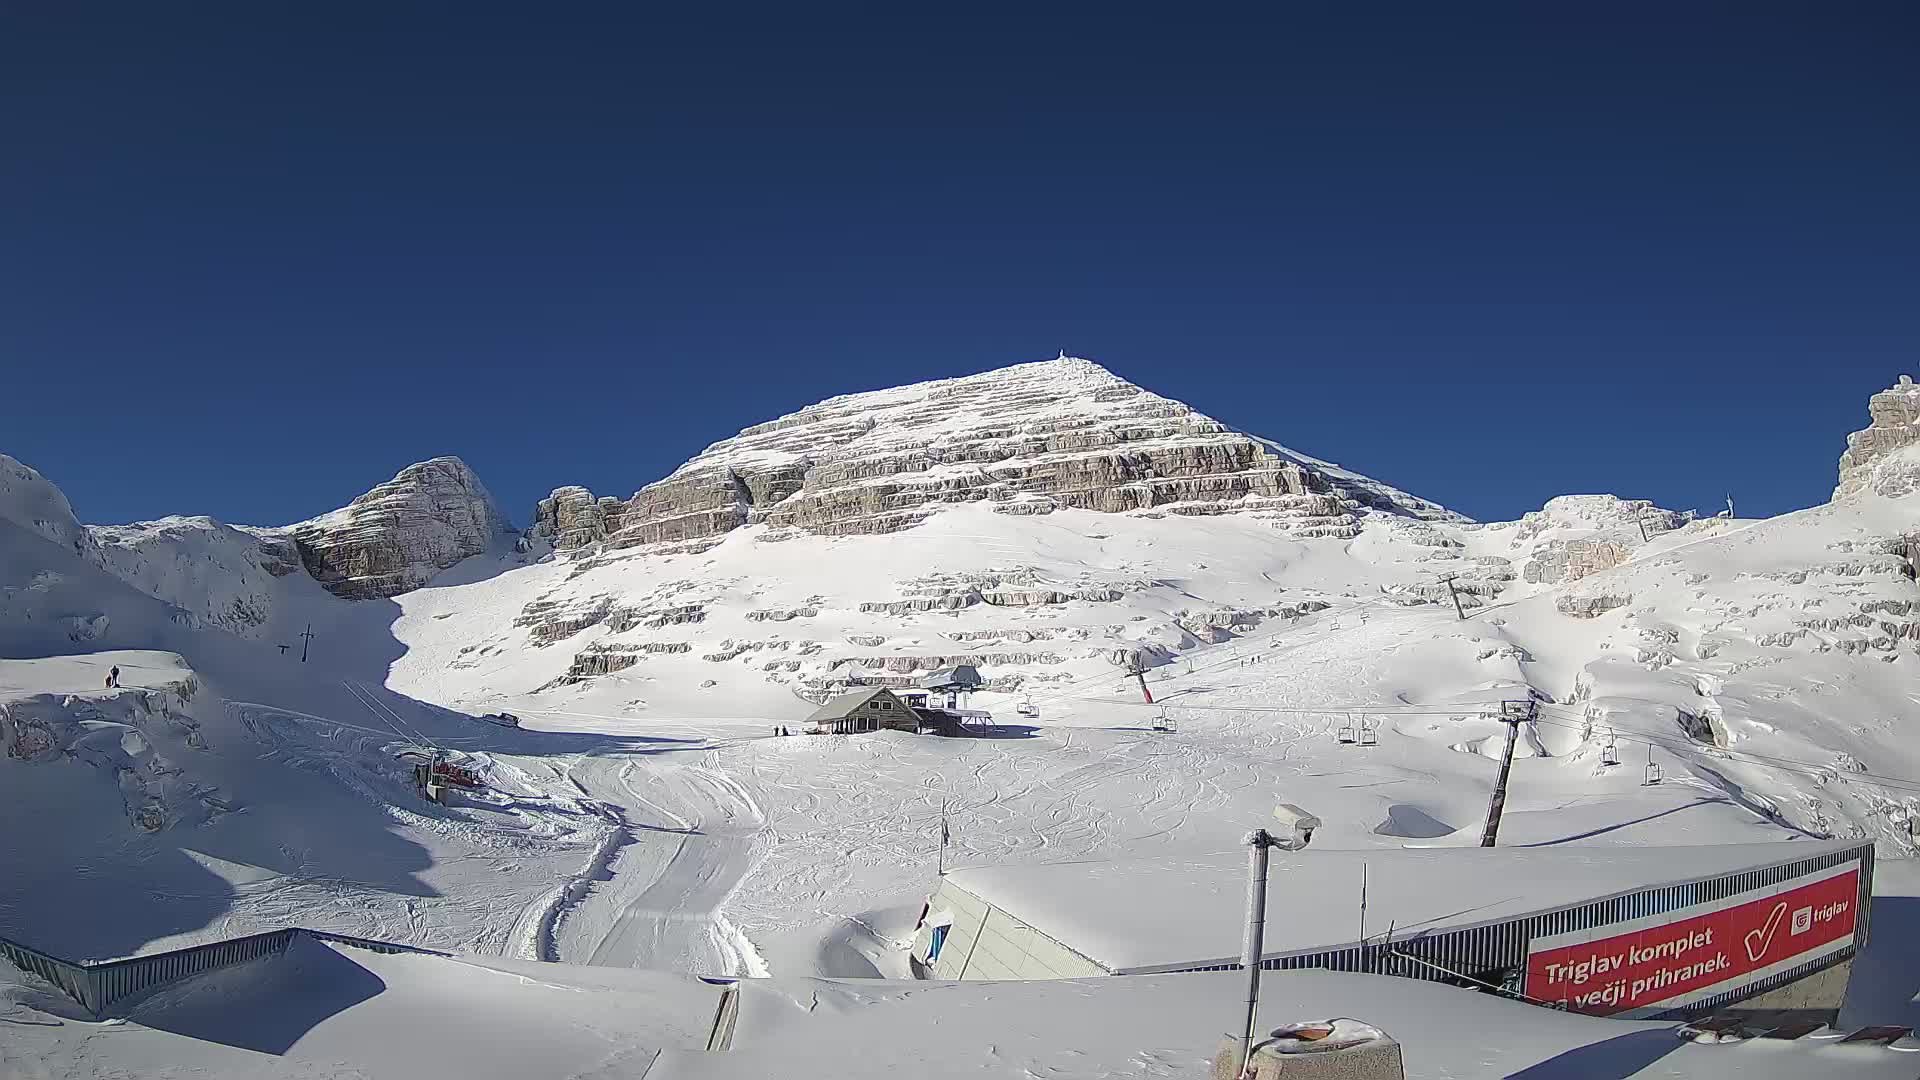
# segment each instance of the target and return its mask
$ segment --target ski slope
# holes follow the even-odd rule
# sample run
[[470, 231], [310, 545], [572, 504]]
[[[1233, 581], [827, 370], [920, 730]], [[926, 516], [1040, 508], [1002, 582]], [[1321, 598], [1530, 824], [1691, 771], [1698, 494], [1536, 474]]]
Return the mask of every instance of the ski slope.
[[[989, 500], [942, 505], [902, 532], [840, 535], [750, 521], [694, 547], [496, 545], [398, 597], [349, 601], [201, 518], [88, 530], [51, 483], [7, 458], [0, 482], [0, 816], [0, 933], [75, 958], [128, 955], [292, 924], [485, 956], [727, 976], [897, 978], [906, 975], [904, 940], [940, 869], [1140, 858], [1214, 858], [1291, 801], [1324, 819], [1316, 846], [1356, 851], [1476, 844], [1504, 738], [1501, 702], [1530, 702], [1500, 833], [1502, 845], [1560, 847], [1786, 843], [1811, 837], [1874, 839], [1888, 868], [1915, 854], [1907, 823], [1920, 811], [1920, 750], [1913, 744], [1920, 609], [1908, 560], [1920, 505], [1899, 480], [1920, 463], [1909, 446], [1843, 499], [1769, 520], [1701, 519], [1610, 496], [1567, 496], [1516, 522], [1479, 523], [1358, 506], [1327, 534], [1258, 511], [1006, 513]], [[971, 701], [1001, 721], [976, 737], [780, 737], [837, 686], [911, 679], [957, 663], [976, 663], [992, 682]], [[411, 760], [442, 753], [484, 775], [487, 789], [427, 804], [409, 786]], [[1865, 962], [1875, 1020], [1909, 1016], [1913, 995], [1898, 964]], [[1895, 942], [1911, 883], [1889, 871]]]

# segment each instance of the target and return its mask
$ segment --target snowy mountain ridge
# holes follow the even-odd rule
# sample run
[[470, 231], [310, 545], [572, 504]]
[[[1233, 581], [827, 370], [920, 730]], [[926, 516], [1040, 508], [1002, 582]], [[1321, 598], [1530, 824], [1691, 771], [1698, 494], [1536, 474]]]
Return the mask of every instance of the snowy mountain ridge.
[[[1713, 843], [1866, 836], [1904, 855], [1920, 755], [1912, 746], [1920, 606], [1913, 581], [1920, 451], [1909, 412], [1880, 403], [1850, 450], [1835, 501], [1768, 520], [1704, 518], [1610, 495], [1562, 495], [1516, 521], [1481, 523], [1217, 423], [1083, 364], [1061, 361], [824, 402], [721, 442], [630, 501], [553, 497], [518, 539], [466, 466], [444, 457], [410, 468], [347, 507], [286, 529], [235, 528], [202, 518], [83, 528], [55, 487], [21, 464], [0, 458], [0, 656], [0, 702], [0, 813], [85, 822], [63, 831], [0, 833], [0, 858], [33, 873], [0, 886], [0, 931], [60, 945], [83, 924], [33, 905], [97, 851], [126, 851], [90, 866], [118, 885], [91, 900], [132, 948], [316, 919], [339, 931], [489, 951], [707, 971], [892, 969], [873, 927], [920, 902], [934, 865], [928, 830], [952, 806], [957, 860], [985, 863], [1211, 852], [1265, 820], [1279, 792], [1325, 818], [1328, 847], [1473, 843], [1505, 729], [1488, 715], [1507, 699], [1539, 703], [1520, 743], [1502, 842]], [[825, 697], [851, 686], [901, 685], [962, 662], [982, 668], [999, 739], [778, 739]], [[477, 763], [492, 790], [456, 807], [425, 806], [410, 792], [404, 755], [431, 744]], [[819, 960], [802, 938], [832, 926], [850, 944]], [[479, 717], [505, 708], [528, 730], [505, 730]], [[1363, 752], [1335, 734], [1364, 728], [1379, 738]]]
[[1063, 356], [1055, 360], [1011, 366], [979, 374], [833, 397], [715, 443], [668, 476], [624, 500], [594, 497], [584, 488], [561, 488], [539, 504], [531, 536], [563, 551], [661, 544], [692, 551], [713, 545], [731, 530], [753, 523], [818, 535], [880, 534], [909, 529], [950, 505], [982, 501], [1001, 514], [1038, 515], [1065, 509], [1198, 515], [1249, 511], [1304, 535], [1351, 534], [1354, 512], [1369, 507], [1411, 516], [1451, 519], [1457, 516], [1434, 504], [1273, 443], [1239, 434], [1182, 403], [1145, 391], [1088, 360]]

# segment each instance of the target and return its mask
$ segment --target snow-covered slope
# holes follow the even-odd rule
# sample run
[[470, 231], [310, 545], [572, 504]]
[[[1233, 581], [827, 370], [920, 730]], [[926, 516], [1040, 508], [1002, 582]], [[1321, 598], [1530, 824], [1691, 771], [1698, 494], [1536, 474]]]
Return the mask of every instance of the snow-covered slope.
[[203, 624], [246, 637], [258, 637], [271, 619], [278, 590], [257, 538], [208, 517], [172, 517], [120, 526], [92, 526], [87, 529], [109, 571], [139, 590], [192, 613]]
[[[1911, 749], [1918, 632], [1911, 565], [1920, 523], [1920, 447], [1901, 441], [1910, 415], [1876, 398], [1874, 435], [1854, 439], [1836, 502], [1763, 522], [1702, 517], [1610, 495], [1562, 496], [1516, 522], [1472, 524], [1430, 502], [1219, 424], [1082, 361], [1063, 360], [829, 400], [726, 439], [627, 501], [564, 488], [542, 502], [516, 552], [498, 543], [503, 517], [456, 459], [422, 463], [341, 510], [287, 530], [234, 529], [197, 519], [83, 531], [53, 487], [14, 462], [0, 519], [0, 653], [37, 658], [0, 691], [0, 705], [65, 742], [0, 761], [8, 813], [69, 814], [82, 844], [31, 843], [35, 877], [0, 881], [0, 933], [82, 933], [29, 893], [92, 866], [119, 886], [98, 903], [121, 949], [290, 920], [509, 954], [721, 972], [899, 974], [897, 938], [931, 881], [943, 804], [958, 864], [1216, 853], [1287, 799], [1322, 815], [1331, 848], [1474, 843], [1504, 731], [1488, 714], [1506, 699], [1538, 702], [1515, 768], [1502, 842], [1537, 844], [1769, 842], [1810, 835], [1873, 836], [1887, 855], [1906, 855], [1920, 759]], [[1001, 738], [773, 737], [845, 685], [895, 684], [962, 662], [981, 667]], [[104, 649], [161, 650], [193, 673], [195, 746], [127, 701], [55, 685], [121, 655], [135, 670], [160, 662]], [[467, 754], [497, 785], [485, 799], [433, 809], [414, 798], [397, 753], [421, 745]], [[169, 880], [168, 904], [138, 900], [143, 873]], [[506, 706], [531, 730], [502, 729], [476, 717]], [[1377, 746], [1337, 741], [1341, 728], [1370, 729]]]

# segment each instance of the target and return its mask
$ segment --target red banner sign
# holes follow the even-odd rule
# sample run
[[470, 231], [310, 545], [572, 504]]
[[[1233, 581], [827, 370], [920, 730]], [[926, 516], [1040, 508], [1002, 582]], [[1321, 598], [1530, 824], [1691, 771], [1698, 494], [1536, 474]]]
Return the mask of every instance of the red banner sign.
[[1859, 867], [1853, 864], [1848, 870], [1769, 896], [1748, 900], [1729, 899], [1706, 911], [1699, 905], [1672, 913], [1672, 920], [1591, 941], [1567, 943], [1572, 934], [1537, 940], [1529, 957], [1525, 994], [1537, 1000], [1564, 1004], [1572, 1011], [1600, 1015], [1647, 1009], [1699, 991], [1716, 993], [1759, 978], [1835, 943], [1851, 941], [1857, 919]]

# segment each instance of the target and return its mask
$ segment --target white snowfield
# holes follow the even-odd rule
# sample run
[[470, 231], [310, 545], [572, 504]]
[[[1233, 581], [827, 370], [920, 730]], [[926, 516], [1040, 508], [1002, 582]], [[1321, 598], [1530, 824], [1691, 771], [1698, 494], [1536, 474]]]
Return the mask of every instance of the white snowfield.
[[[1239, 1017], [1245, 980], [1232, 972], [1047, 982], [931, 984], [782, 977], [744, 982], [728, 1050], [707, 1052], [722, 988], [664, 972], [381, 954], [303, 940], [288, 955], [218, 972], [153, 993], [120, 1024], [79, 1020], [58, 1001], [16, 989], [6, 996], [0, 1072], [12, 1077], [187, 1075], [209, 1078], [482, 1078], [549, 1077], [743, 1080], [1014, 1076], [1082, 1080], [1203, 1076], [1223, 1030]], [[1340, 1016], [1359, 1017], [1402, 1042], [1409, 1080], [1651, 1078], [1833, 1077], [1837, 1080], [1911, 1080], [1915, 1056], [1880, 1047], [1840, 1046], [1826, 1040], [1703, 1046], [1677, 1039], [1672, 1024], [1606, 1020], [1552, 1012], [1432, 983], [1302, 971], [1270, 976], [1263, 987], [1261, 1029]]]
[[[1228, 862], [1282, 800], [1323, 818], [1313, 854], [1474, 846], [1502, 745], [1501, 701], [1532, 701], [1499, 837], [1516, 868], [1460, 887], [1487, 904], [1605, 883], [1556, 870], [1575, 851], [1871, 838], [1881, 854], [1874, 949], [1912, 947], [1908, 822], [1920, 808], [1920, 750], [1913, 738], [1920, 621], [1906, 538], [1920, 532], [1919, 449], [1879, 435], [1860, 444], [1885, 449], [1838, 501], [1768, 520], [1700, 519], [1607, 495], [1560, 498], [1518, 522], [1479, 524], [1352, 504], [1334, 533], [1311, 536], [1260, 511], [1002, 514], [985, 501], [940, 506], [915, 527], [884, 535], [826, 536], [748, 523], [701, 552], [499, 545], [392, 599], [343, 600], [286, 559], [284, 537], [191, 518], [89, 531], [49, 481], [0, 457], [0, 889], [0, 934], [69, 958], [121, 956], [294, 924], [484, 956], [785, 979], [903, 977], [913, 921], [936, 882], [943, 812], [951, 835], [944, 862], [974, 874], [1076, 861]], [[1226, 1024], [1233, 983], [1154, 980], [1132, 987], [828, 988], [821, 1001], [870, 1001], [798, 1020], [823, 1068], [837, 1048], [849, 1070], [911, 1067], [912, 1038], [858, 1041], [837, 1023], [912, 1033], [923, 1023], [1007, 1025], [990, 1066], [1158, 1076], [1190, 1069]], [[988, 737], [777, 737], [837, 684], [914, 676], [975, 662], [996, 689], [972, 698], [1001, 722]], [[1421, 1075], [1629, 1075], [1545, 1064], [1581, 1045], [1654, 1046], [1636, 1027], [1526, 1012], [1525, 1034], [1499, 1002], [1414, 986], [1462, 1005], [1467, 1042], [1541, 1057], [1448, 1058]], [[302, 1031], [273, 1065], [343, 1060], [414, 1018], [396, 973], [387, 992]], [[185, 1044], [138, 1020], [97, 1039], [68, 1019], [39, 1045], [69, 1074], [137, 1071], [116, 1047], [190, 1063]], [[1870, 950], [1849, 1009], [1853, 1020], [1911, 1023], [1920, 976]], [[437, 806], [415, 796], [405, 755], [437, 750], [476, 768], [489, 786]], [[1288, 1020], [1350, 1011], [1402, 1038], [1426, 1029], [1426, 1004], [1386, 1016], [1333, 981], [1286, 1011]], [[1768, 1049], [1683, 1047], [1631, 1066], [1643, 1075], [1700, 1075]], [[1135, 1044], [1073, 1065], [1047, 1047], [1105, 1052], [1073, 1024], [1143, 1013]], [[28, 979], [0, 1004], [0, 1048], [53, 1008]], [[576, 1075], [644, 1072], [610, 1048], [602, 1066], [568, 1055]], [[351, 955], [380, 978], [428, 961]], [[672, 1069], [724, 1068], [718, 1056], [671, 1060]], [[1818, 1069], [1856, 1061], [1849, 1048], [1828, 1047]], [[1341, 472], [1348, 492], [1396, 493]], [[1143, 663], [1152, 706], [1123, 664]], [[480, 718], [504, 708], [519, 730]], [[886, 390], [879, 405], [927, 397]], [[1351, 912], [1344, 884], [1326, 903]]]

